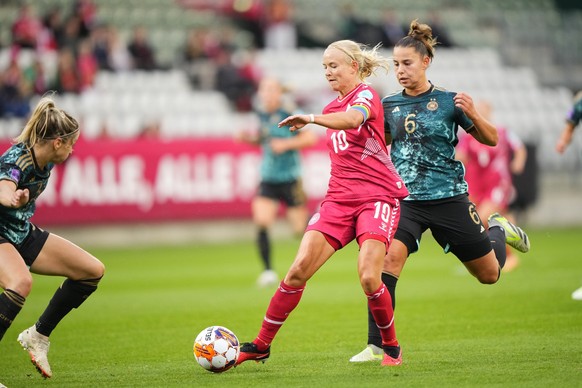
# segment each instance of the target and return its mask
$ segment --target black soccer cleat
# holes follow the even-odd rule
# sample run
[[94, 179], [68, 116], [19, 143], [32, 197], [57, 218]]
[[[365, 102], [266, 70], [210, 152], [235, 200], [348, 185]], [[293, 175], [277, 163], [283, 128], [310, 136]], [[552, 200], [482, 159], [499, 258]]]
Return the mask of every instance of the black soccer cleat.
[[256, 344], [252, 342], [248, 342], [246, 343], [242, 343], [240, 349], [240, 353], [236, 363], [238, 365], [244, 362], [249, 360], [253, 360], [256, 362], [265, 362], [269, 358], [270, 354], [270, 345], [266, 350], [262, 351], [258, 351]]

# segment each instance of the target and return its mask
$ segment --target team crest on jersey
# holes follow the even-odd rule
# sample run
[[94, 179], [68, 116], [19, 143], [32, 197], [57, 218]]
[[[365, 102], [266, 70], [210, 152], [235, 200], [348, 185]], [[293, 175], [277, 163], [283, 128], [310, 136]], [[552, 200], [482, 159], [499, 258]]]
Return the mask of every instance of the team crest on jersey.
[[311, 218], [308, 223], [308, 225], [312, 225], [318, 222], [321, 216], [320, 217], [320, 213], [315, 213]]
[[431, 111], [436, 111], [434, 110], [438, 109], [438, 104], [435, 99], [431, 99], [428, 103], [427, 105], [427, 109]]

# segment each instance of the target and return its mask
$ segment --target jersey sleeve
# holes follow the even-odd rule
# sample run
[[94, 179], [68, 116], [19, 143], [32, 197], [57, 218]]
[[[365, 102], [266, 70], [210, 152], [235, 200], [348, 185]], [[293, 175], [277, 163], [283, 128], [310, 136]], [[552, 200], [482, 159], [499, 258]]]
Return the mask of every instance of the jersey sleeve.
[[0, 166], [0, 180], [8, 180], [14, 182], [18, 187], [18, 184], [22, 175], [22, 171], [15, 165], [11, 164], [3, 164], [1, 165]]
[[352, 102], [350, 109], [354, 109], [359, 111], [363, 114], [364, 118], [363, 123], [367, 121], [368, 119], [376, 116], [375, 110], [380, 109], [374, 106], [373, 102], [374, 96], [370, 90], [365, 89], [360, 91]]
[[572, 123], [575, 127], [579, 124], [582, 119], [582, 97], [575, 102], [575, 103], [571, 110], [568, 114], [567, 119], [568, 122]]
[[455, 119], [456, 123], [460, 126], [468, 133], [472, 132], [475, 128], [474, 129], [474, 124], [471, 119], [469, 119], [466, 115], [462, 110], [462, 109], [455, 106]]
[[[468, 118], [461, 108], [457, 107], [454, 103], [454, 101], [453, 100], [454, 112], [454, 121], [465, 130], [466, 134], [472, 132], [475, 128], [474, 129], [474, 124], [471, 119]], [[452, 91], [451, 96], [452, 100], [457, 93]]]

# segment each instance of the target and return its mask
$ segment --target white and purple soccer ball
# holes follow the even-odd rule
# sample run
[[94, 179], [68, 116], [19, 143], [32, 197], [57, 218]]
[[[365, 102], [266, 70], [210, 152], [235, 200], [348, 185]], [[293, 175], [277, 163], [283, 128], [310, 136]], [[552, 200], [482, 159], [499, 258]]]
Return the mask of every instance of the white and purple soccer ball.
[[199, 365], [209, 371], [216, 373], [221, 373], [235, 366], [240, 352], [240, 344], [238, 339], [232, 331], [222, 326], [210, 326], [201, 331], [195, 339], [193, 349], [194, 356]]

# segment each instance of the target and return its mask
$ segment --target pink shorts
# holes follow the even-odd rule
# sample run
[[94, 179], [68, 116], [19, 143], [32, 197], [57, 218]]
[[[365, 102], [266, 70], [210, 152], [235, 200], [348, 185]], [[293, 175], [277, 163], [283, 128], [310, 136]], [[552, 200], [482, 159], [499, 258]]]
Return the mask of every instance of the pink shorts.
[[306, 230], [315, 230], [324, 234], [332, 246], [338, 251], [356, 238], [359, 245], [368, 238], [373, 238], [385, 242], [387, 250], [391, 242], [397, 227], [400, 216], [400, 207], [399, 200], [388, 197], [375, 198], [364, 202], [360, 200], [338, 201], [324, 200], [318, 212], [311, 217]]

